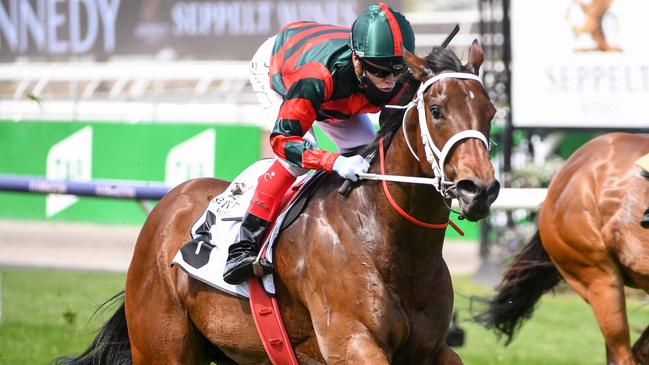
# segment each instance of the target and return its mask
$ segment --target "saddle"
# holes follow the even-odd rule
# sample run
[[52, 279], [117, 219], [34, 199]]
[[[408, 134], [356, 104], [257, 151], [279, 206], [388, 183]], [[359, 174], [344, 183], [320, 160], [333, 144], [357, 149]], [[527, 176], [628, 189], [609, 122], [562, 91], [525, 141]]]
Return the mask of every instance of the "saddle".
[[284, 218], [280, 226], [279, 231], [280, 233], [290, 226], [299, 216], [303, 211], [307, 204], [315, 193], [327, 174], [325, 171], [318, 171], [313, 174], [313, 176], [305, 182], [297, 192], [295, 196], [288, 204]]
[[[179, 266], [191, 276], [218, 289], [234, 295], [247, 298], [249, 293], [247, 284], [232, 286], [222, 281], [222, 270], [225, 265], [229, 246], [235, 241], [241, 222], [250, 202], [258, 177], [273, 160], [262, 160], [252, 165], [233, 180], [229, 187], [211, 201], [205, 211], [194, 224], [190, 232], [193, 239], [180, 248], [172, 263]], [[267, 233], [265, 240], [264, 261], [269, 263], [263, 267], [264, 274], [272, 274], [273, 245], [280, 233], [296, 221], [326, 176], [326, 172], [315, 172], [300, 179], [286, 193], [279, 213]], [[271, 295], [275, 293], [272, 275], [263, 275], [264, 290]]]

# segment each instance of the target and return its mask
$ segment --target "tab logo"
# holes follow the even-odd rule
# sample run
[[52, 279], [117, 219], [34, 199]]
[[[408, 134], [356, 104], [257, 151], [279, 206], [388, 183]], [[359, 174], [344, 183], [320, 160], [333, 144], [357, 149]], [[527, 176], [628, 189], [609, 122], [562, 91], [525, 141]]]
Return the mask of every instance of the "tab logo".
[[[46, 176], [47, 180], [64, 180], [87, 181], [91, 181], [92, 165], [92, 128], [87, 126], [52, 146], [48, 153], [47, 159]], [[78, 197], [71, 195], [49, 194], [46, 199], [46, 216], [50, 218], [78, 201]]]
[[214, 177], [215, 145], [215, 137], [216, 133], [212, 128], [199, 134], [172, 148], [166, 158], [166, 166], [165, 183], [170, 186], [175, 186], [187, 180], [199, 177]]

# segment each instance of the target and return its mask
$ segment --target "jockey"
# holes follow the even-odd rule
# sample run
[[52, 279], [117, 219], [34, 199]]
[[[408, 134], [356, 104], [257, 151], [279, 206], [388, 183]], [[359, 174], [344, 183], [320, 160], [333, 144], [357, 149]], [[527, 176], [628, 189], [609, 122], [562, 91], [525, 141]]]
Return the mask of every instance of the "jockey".
[[[239, 284], [253, 274], [252, 265], [259, 251], [263, 237], [278, 208], [285, 193], [297, 177], [312, 169], [333, 171], [345, 179], [357, 181], [357, 174], [369, 170], [369, 163], [360, 155], [342, 156], [371, 142], [375, 136], [375, 131], [366, 113], [376, 113], [397, 94], [401, 87], [396, 81], [398, 75], [406, 69], [403, 59], [403, 48], [414, 53], [414, 33], [409, 23], [403, 15], [382, 2], [368, 7], [350, 28], [309, 22], [291, 22], [260, 46], [251, 63], [251, 82], [258, 98], [275, 124], [269, 139], [276, 158], [267, 172], [260, 177], [249, 208], [243, 220], [237, 242], [230, 246], [223, 278], [229, 284]], [[311, 126], [315, 121], [338, 147], [340, 153], [318, 149]]]

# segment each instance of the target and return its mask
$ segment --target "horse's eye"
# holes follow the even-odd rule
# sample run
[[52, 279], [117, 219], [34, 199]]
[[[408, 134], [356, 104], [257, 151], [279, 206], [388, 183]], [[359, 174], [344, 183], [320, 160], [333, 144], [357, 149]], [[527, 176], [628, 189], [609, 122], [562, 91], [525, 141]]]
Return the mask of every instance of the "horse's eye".
[[440, 109], [438, 105], [431, 105], [430, 108], [431, 114], [434, 119], [439, 119], [442, 117]]

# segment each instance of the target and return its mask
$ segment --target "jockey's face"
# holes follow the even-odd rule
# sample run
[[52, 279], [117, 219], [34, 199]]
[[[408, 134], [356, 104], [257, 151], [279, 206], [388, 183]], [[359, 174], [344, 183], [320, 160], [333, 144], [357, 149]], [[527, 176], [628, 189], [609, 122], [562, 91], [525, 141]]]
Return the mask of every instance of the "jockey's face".
[[395, 85], [396, 78], [390, 71], [390, 69], [376, 65], [366, 60], [362, 61], [369, 64], [377, 69], [388, 72], [386, 76], [380, 77], [374, 74], [365, 68], [368, 76], [371, 81], [380, 89], [385, 92], [391, 92]]
[[[380, 65], [371, 62], [366, 60], [361, 61], [355, 54], [352, 54], [352, 57], [357, 77], [361, 77], [364, 71], [372, 83], [383, 92], [390, 92], [394, 87], [397, 79], [389, 69]], [[374, 70], [381, 70], [383, 74], [387, 73], [387, 75], [383, 77], [379, 77], [367, 69], [371, 68]], [[370, 67], [364, 67], [362, 63], [369, 64]]]

